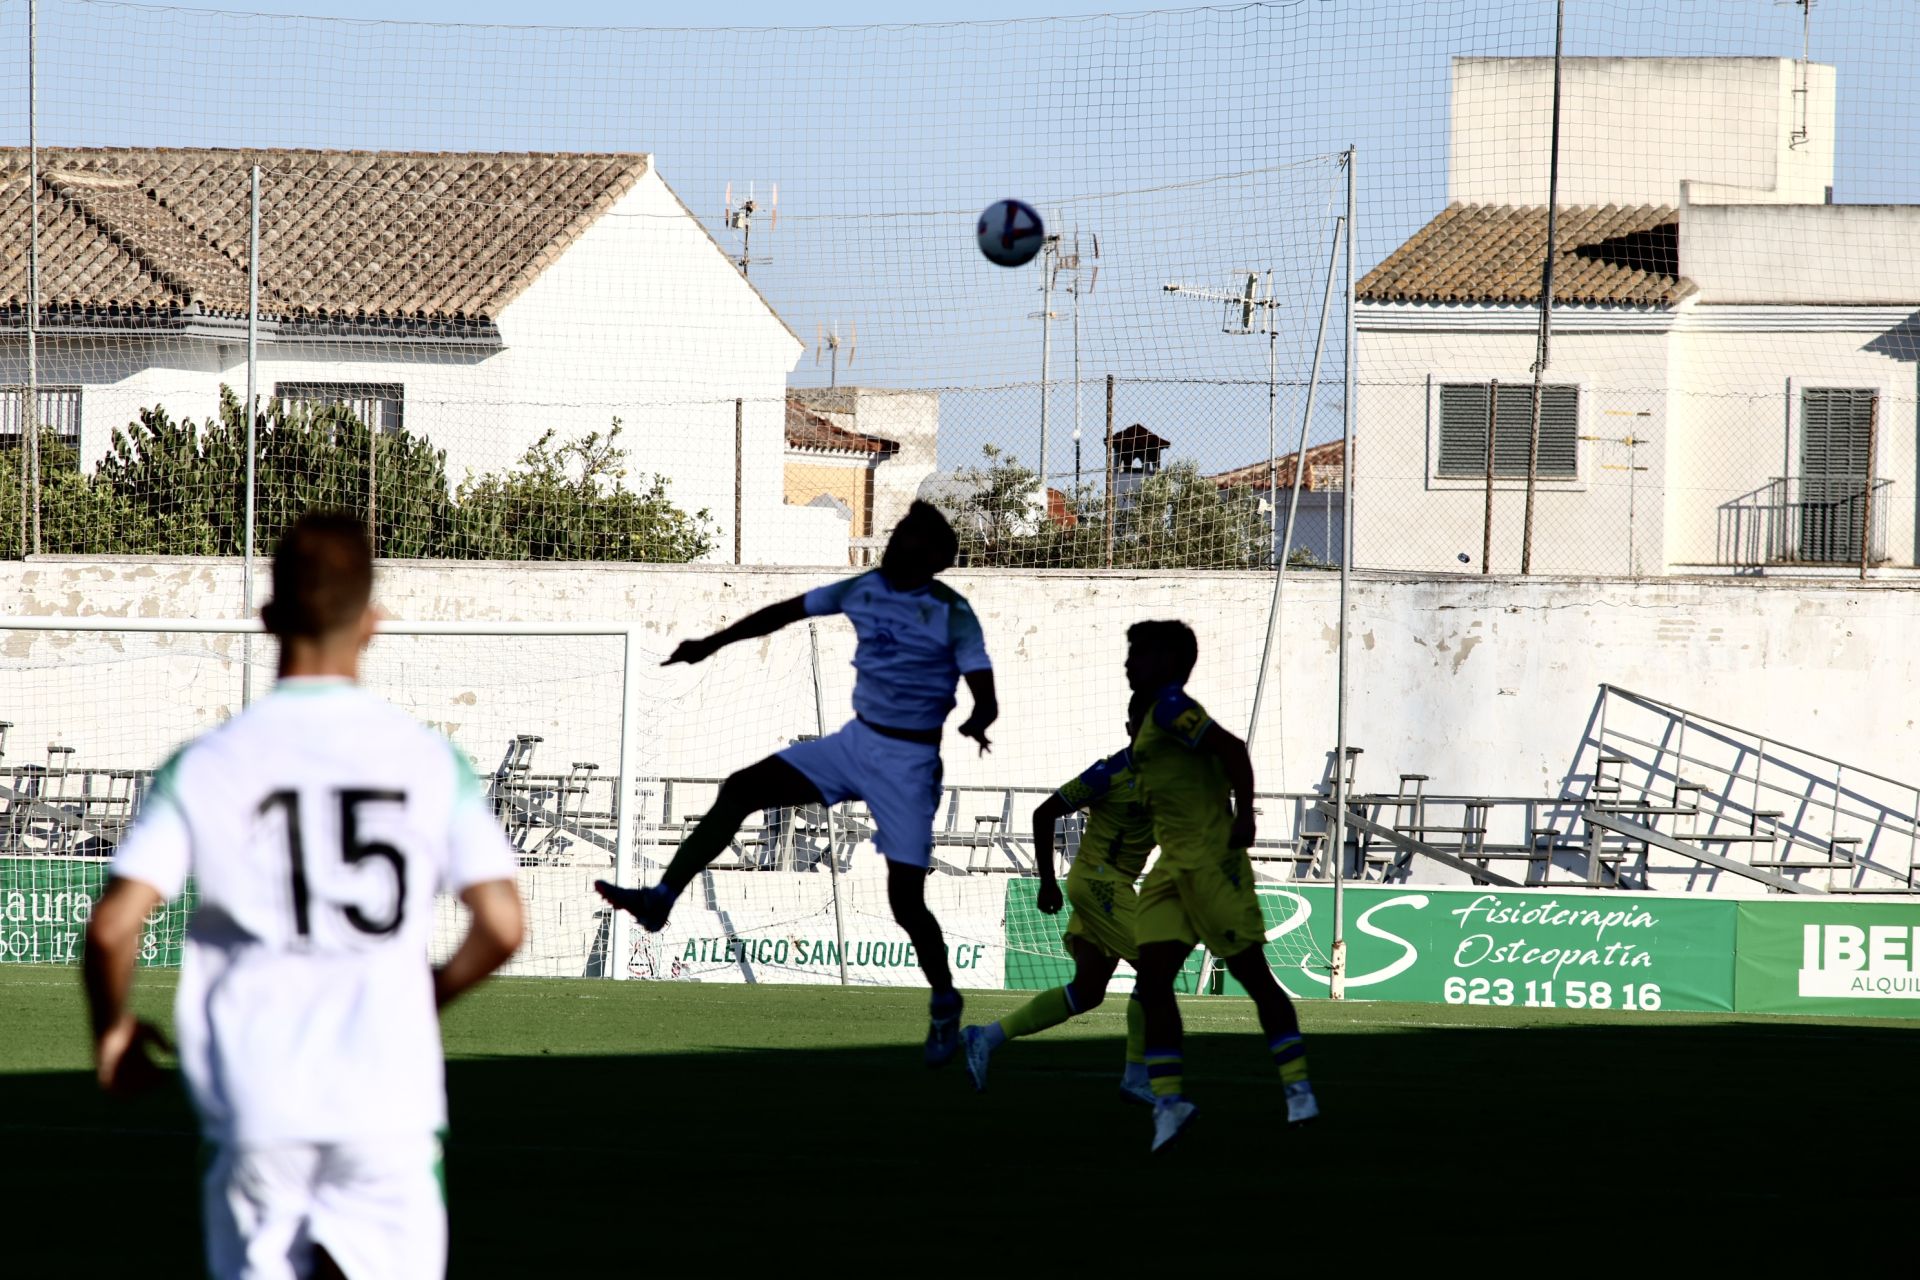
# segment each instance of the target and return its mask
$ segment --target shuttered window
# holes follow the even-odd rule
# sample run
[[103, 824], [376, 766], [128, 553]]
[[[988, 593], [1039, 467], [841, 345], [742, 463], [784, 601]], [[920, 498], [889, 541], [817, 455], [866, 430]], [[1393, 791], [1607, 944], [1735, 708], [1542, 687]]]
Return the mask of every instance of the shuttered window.
[[[43, 439], [50, 436], [76, 450], [80, 443], [82, 389], [78, 386], [43, 386], [38, 387], [38, 420]], [[11, 450], [19, 448], [22, 440], [25, 387], [0, 385], [0, 448]]]
[[[1485, 477], [1489, 404], [1492, 393], [1490, 383], [1446, 383], [1439, 388], [1439, 453], [1437, 473], [1442, 477]], [[1550, 479], [1576, 479], [1578, 458], [1578, 386], [1551, 383], [1542, 388], [1537, 475]], [[1532, 415], [1532, 386], [1528, 381], [1499, 385], [1495, 454], [1496, 475], [1503, 478], [1526, 478]]]
[[1795, 504], [1800, 519], [1799, 556], [1804, 561], [1853, 563], [1861, 558], [1863, 522], [1868, 518], [1866, 488], [1870, 467], [1869, 448], [1876, 393], [1872, 389], [1806, 388], [1802, 395], [1801, 467]]
[[321, 382], [282, 382], [275, 385], [275, 397], [293, 403], [321, 407], [343, 405], [365, 425], [378, 432], [390, 433], [399, 431], [403, 425], [404, 403], [404, 387], [398, 384], [339, 383]]

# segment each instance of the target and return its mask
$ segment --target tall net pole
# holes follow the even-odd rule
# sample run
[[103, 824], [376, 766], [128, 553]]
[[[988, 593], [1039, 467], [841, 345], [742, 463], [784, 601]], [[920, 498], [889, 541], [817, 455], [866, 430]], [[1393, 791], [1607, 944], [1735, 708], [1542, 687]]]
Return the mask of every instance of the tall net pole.
[[[257, 430], [256, 398], [259, 275], [260, 180], [261, 170], [256, 164], [250, 170], [250, 207], [246, 375], [246, 458], [243, 545], [243, 618], [252, 618], [255, 611], [254, 563], [255, 557]], [[252, 678], [252, 636], [249, 631], [243, 641], [242, 706], [250, 705]]]
[[1531, 568], [1544, 374], [1549, 363], [1553, 300], [1554, 264], [1557, 241], [1557, 202], [1561, 113], [1564, 22], [1564, 0], [1557, 0], [1556, 13], [1547, 227], [1540, 300], [1540, 314], [1537, 358], [1534, 365], [1521, 569], [1522, 575], [1530, 574]]
[[30, 236], [27, 288], [28, 300], [26, 330], [27, 371], [25, 401], [22, 416], [22, 555], [39, 553], [41, 548], [39, 414], [37, 336], [39, 306], [39, 250], [40, 210], [39, 153], [37, 143], [37, 0], [30, 0], [28, 11], [29, 155]]
[[1346, 235], [1346, 287], [1347, 291], [1343, 419], [1342, 497], [1343, 505], [1342, 540], [1338, 600], [1339, 616], [1336, 707], [1336, 755], [1334, 764], [1333, 907], [1333, 935], [1329, 988], [1332, 999], [1345, 999], [1346, 947], [1344, 928], [1345, 847], [1347, 800], [1348, 674], [1348, 606], [1353, 545], [1354, 514], [1352, 492], [1356, 379], [1353, 354], [1355, 337], [1355, 269], [1356, 147], [1347, 151]]

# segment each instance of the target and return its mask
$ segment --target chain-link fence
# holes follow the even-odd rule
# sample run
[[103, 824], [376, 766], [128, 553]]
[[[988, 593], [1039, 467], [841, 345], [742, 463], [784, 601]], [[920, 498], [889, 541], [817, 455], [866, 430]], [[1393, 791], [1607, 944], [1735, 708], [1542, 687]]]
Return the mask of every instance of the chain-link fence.
[[[924, 493], [959, 520], [974, 565], [1199, 569], [1337, 565], [1350, 526], [1355, 567], [1419, 572], [1631, 575], [1914, 566], [1915, 385], [1920, 142], [1888, 122], [1914, 118], [1920, 34], [1898, 4], [1574, 6], [1557, 75], [1551, 6], [1502, 0], [1454, 5], [1281, 4], [1028, 22], [799, 30], [597, 31], [347, 23], [69, 0], [29, 6], [0, 2], [0, 105], [9, 250], [0, 266], [0, 553], [231, 554], [271, 538], [293, 512], [318, 503], [365, 513], [388, 557], [867, 564], [905, 504]], [[1007, 193], [1031, 199], [1051, 234], [1033, 265], [1003, 271], [975, 251], [974, 214]], [[1551, 324], [1541, 324], [1552, 227]]]

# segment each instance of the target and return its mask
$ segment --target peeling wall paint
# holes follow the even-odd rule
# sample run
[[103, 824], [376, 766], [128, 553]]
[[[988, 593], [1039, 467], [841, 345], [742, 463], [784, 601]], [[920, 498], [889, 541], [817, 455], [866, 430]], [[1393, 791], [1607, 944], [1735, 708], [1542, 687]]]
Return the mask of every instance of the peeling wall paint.
[[[1353, 583], [1350, 742], [1363, 748], [1359, 785], [1391, 792], [1401, 772], [1429, 773], [1432, 792], [1555, 795], [1574, 771], [1603, 680], [1895, 776], [1920, 775], [1910, 701], [1919, 684], [1920, 592], [1890, 584], [1361, 577]], [[822, 581], [816, 570], [399, 562], [382, 565], [378, 596], [394, 617], [423, 620], [633, 621], [642, 631], [642, 769], [654, 774], [710, 776], [747, 763], [816, 728], [806, 627], [730, 650], [699, 668], [655, 666], [675, 645]], [[1126, 695], [1121, 669], [1126, 625], [1146, 617], [1184, 617], [1197, 626], [1203, 653], [1191, 690], [1232, 730], [1246, 731], [1273, 582], [1266, 574], [954, 573], [952, 583], [973, 601], [997, 661], [1003, 713], [990, 757], [949, 738], [948, 780], [969, 785], [1054, 786], [1120, 743]], [[143, 766], [236, 708], [239, 638], [5, 633], [4, 615], [226, 618], [239, 614], [240, 565], [229, 561], [46, 558], [0, 565], [0, 719], [14, 720], [7, 760], [34, 762], [53, 739], [81, 748], [79, 763]], [[447, 732], [490, 769], [514, 732], [541, 732], [544, 768], [591, 758], [611, 770], [617, 747], [619, 676], [617, 640], [386, 637], [375, 645], [369, 682]], [[1323, 778], [1334, 734], [1335, 581], [1305, 574], [1290, 580], [1255, 753], [1262, 789], [1304, 790]], [[852, 635], [842, 621], [818, 625], [829, 729], [848, 713]]]

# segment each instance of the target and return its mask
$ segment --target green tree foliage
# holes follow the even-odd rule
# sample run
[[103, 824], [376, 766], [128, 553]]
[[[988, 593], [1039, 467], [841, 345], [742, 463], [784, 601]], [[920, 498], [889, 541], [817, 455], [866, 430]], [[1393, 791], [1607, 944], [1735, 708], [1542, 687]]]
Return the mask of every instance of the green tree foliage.
[[[450, 494], [443, 451], [404, 431], [372, 433], [347, 406], [312, 406], [275, 401], [255, 421], [256, 544], [264, 552], [300, 513], [318, 507], [365, 513], [374, 496], [377, 554], [397, 558], [498, 558], [687, 561], [707, 553], [715, 533], [707, 511], [690, 515], [672, 505], [665, 478], [655, 475], [643, 490], [622, 488], [627, 452], [618, 445], [620, 425], [557, 444], [551, 430], [529, 449], [517, 468], [473, 478]], [[223, 387], [219, 415], [202, 424], [153, 408], [119, 431], [92, 476], [82, 476], [72, 450], [47, 435], [42, 445], [41, 549], [48, 553], [234, 555], [244, 550], [247, 445], [244, 407]], [[20, 473], [17, 452], [0, 455], [0, 554], [19, 556]]]
[[[141, 547], [156, 541], [159, 535], [149, 514], [81, 476], [74, 451], [49, 433], [41, 441], [40, 549], [49, 554], [116, 554], [127, 550], [128, 540]], [[22, 481], [19, 449], [0, 450], [0, 558], [20, 558]]]
[[[1089, 486], [1064, 496], [1064, 507], [1050, 512], [1042, 501], [1037, 473], [994, 447], [986, 446], [982, 464], [956, 472], [946, 494], [937, 500], [955, 526], [967, 564], [978, 567], [1097, 568], [1107, 565], [1106, 497]], [[1256, 501], [1245, 490], [1221, 490], [1191, 463], [1176, 463], [1145, 479], [1137, 489], [1116, 501], [1112, 545], [1112, 567], [1131, 569], [1215, 569], [1261, 567], [1270, 563], [1270, 531]]]
[[655, 473], [642, 491], [621, 487], [628, 452], [617, 444], [623, 426], [617, 417], [606, 434], [596, 432], [556, 445], [554, 432], [548, 431], [525, 452], [517, 469], [469, 480], [461, 485], [455, 502], [458, 555], [486, 559], [692, 561], [712, 550], [715, 528], [706, 509], [690, 516], [669, 502], [666, 479]]

